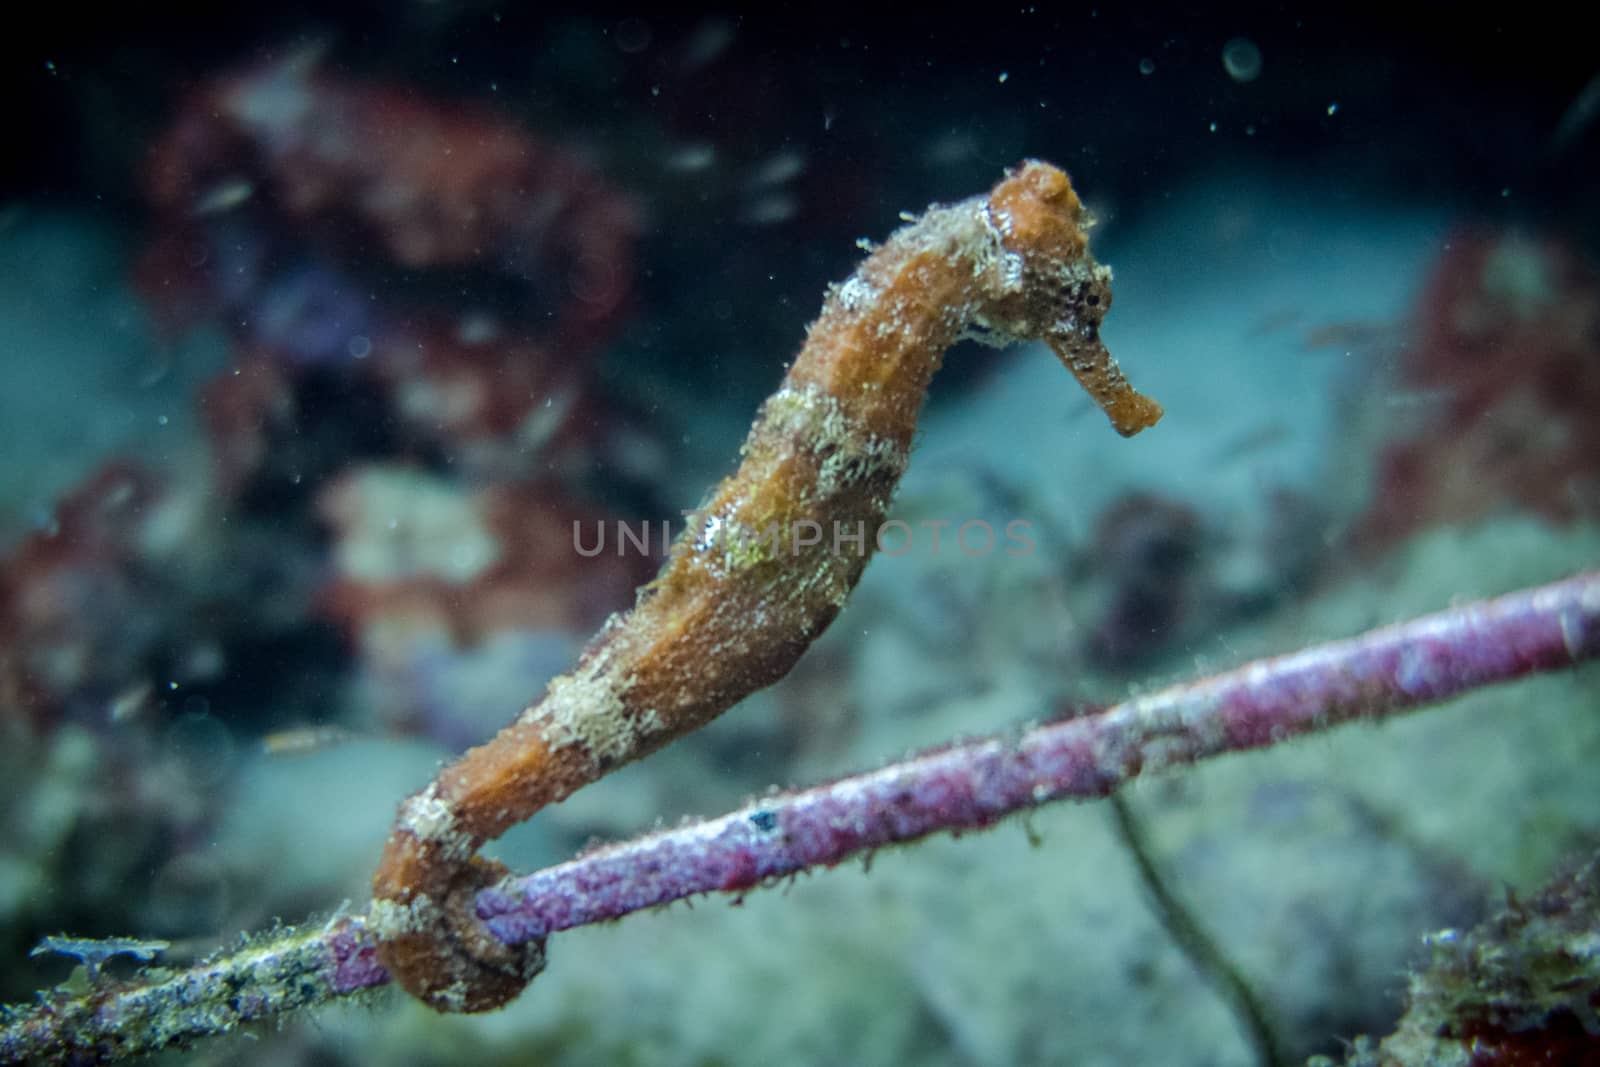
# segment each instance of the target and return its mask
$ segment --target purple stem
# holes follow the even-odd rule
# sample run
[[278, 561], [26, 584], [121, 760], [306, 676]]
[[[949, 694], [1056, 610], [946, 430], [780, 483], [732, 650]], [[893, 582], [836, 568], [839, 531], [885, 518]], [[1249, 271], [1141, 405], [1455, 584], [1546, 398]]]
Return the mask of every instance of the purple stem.
[[858, 853], [940, 832], [988, 826], [1006, 815], [1064, 797], [1103, 797], [1139, 773], [1229, 752], [1260, 747], [1357, 718], [1381, 718], [1442, 700], [1479, 686], [1570, 665], [1600, 653], [1600, 572], [1589, 572], [1553, 584], [1467, 605], [1141, 696], [1090, 715], [1031, 728], [1019, 735], [960, 744], [816, 788], [766, 799], [724, 817], [634, 839], [480, 892], [476, 912], [495, 936], [510, 945], [709, 891], [741, 891], [813, 866], [832, 866]]
[[[1479, 687], [1600, 657], [1600, 572], [1588, 572], [1546, 586], [1474, 603], [1132, 699], [1097, 713], [1029, 729], [1017, 735], [960, 744], [809, 790], [768, 798], [727, 816], [615, 845], [479, 893], [476, 910], [494, 935], [511, 944], [713, 890], [738, 892], [809, 867], [836, 864], [857, 853], [939, 832], [987, 826], [1008, 814], [1066, 797], [1102, 797], [1142, 771], [1188, 763], [1208, 756], [1259, 747], [1362, 717], [1381, 719]], [[186, 1042], [389, 981], [375, 955], [376, 939], [361, 917], [349, 917], [316, 929], [291, 930], [184, 971], [100, 985], [83, 995], [43, 994], [35, 1005], [0, 1010], [0, 1063], [98, 1063]]]

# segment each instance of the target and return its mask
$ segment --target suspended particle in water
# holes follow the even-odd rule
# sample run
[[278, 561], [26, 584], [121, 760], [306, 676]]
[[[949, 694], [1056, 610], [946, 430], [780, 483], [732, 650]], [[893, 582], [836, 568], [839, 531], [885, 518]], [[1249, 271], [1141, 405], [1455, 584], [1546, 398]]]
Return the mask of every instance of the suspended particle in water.
[[735, 24], [727, 19], [713, 19], [703, 23], [692, 32], [682, 52], [681, 67], [685, 73], [691, 73], [709, 64], [721, 55], [734, 41], [736, 33]]
[[806, 168], [807, 162], [804, 154], [797, 149], [789, 148], [780, 151], [757, 164], [748, 177], [746, 183], [751, 188], [759, 188], [779, 186], [789, 183], [803, 174]]
[[1141, 75], [1148, 76], [1152, 74], [1156, 68], [1153, 60], [1149, 58], [1143, 58], [1139, 64], [1139, 71]]
[[680, 173], [695, 173], [704, 171], [712, 167], [716, 162], [716, 152], [713, 146], [703, 143], [690, 143], [669, 150], [664, 157], [664, 164], [667, 170]]
[[1223, 65], [1229, 76], [1238, 83], [1247, 83], [1253, 81], [1259, 76], [1262, 66], [1262, 54], [1256, 44], [1247, 38], [1240, 37], [1232, 39], [1225, 44], [1222, 53]]

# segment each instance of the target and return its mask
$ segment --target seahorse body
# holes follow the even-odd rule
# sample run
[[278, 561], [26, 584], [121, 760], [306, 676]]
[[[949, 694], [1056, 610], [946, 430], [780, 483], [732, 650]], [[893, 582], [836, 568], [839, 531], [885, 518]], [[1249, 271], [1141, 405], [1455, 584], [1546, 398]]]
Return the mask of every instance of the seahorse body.
[[1111, 303], [1110, 272], [1089, 255], [1082, 206], [1064, 173], [1049, 164], [1028, 161], [985, 196], [930, 210], [875, 250], [847, 282], [834, 286], [779, 390], [766, 401], [745, 443], [739, 469], [719, 485], [630, 612], [613, 617], [587, 647], [577, 666], [489, 742], [468, 752], [403, 805], [374, 879], [373, 920], [383, 938], [382, 961], [404, 987], [440, 1011], [483, 1011], [514, 998], [543, 965], [543, 944], [510, 949], [487, 934], [473, 913], [473, 894], [504, 875], [499, 865], [476, 855], [483, 843], [611, 770], [707, 722], [749, 694], [781, 678], [838, 613], [870, 558], [874, 538], [903, 472], [928, 385], [950, 344], [975, 332], [998, 342], [1045, 340], [1125, 436], [1158, 421], [1161, 407], [1132, 389], [1099, 339], [1099, 325]]

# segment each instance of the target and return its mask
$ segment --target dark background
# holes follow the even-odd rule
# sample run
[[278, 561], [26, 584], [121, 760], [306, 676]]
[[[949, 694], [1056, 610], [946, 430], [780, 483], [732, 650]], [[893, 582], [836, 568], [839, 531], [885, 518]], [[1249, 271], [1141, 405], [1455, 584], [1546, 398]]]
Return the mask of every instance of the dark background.
[[[586, 155], [645, 209], [637, 324], [618, 347], [629, 369], [656, 367], [723, 386], [738, 411], [766, 392], [774, 366], [791, 353], [825, 282], [848, 273], [858, 236], [882, 237], [900, 211], [988, 187], [1000, 169], [1030, 154], [1064, 165], [1092, 203], [1124, 224], [1198, 173], [1287, 167], [1360, 199], [1410, 197], [1471, 217], [1552, 225], [1593, 248], [1600, 221], [1593, 179], [1600, 157], [1599, 123], [1569, 117], [1564, 141], [1556, 133], [1600, 68], [1590, 37], [1553, 10], [1519, 4], [1490, 19], [1448, 9], [1377, 5], [1306, 11], [1278, 5], [1129, 12], [1119, 7], [970, 9], [897, 17], [789, 6], [756, 18], [692, 13], [571, 15], [504, 4], [241, 5], [227, 13], [132, 5], [89, 13], [73, 5], [36, 5], [27, 26], [11, 23], [0, 56], [14, 151], [0, 175], [0, 196], [116, 212], [134, 229], [145, 223], [139, 176], [142, 157], [186, 91], [205, 77], [317, 46], [341, 72], [404, 83], [434, 98], [473, 101], [514, 116], [537, 133]], [[786, 151], [802, 169], [780, 189], [788, 215], [753, 221], [765, 203], [750, 176]], [[1265, 57], [1258, 80], [1235, 83], [1220, 62], [1225, 41], [1249, 37]], [[714, 164], [686, 173], [673, 162], [686, 145], [713, 150]]]

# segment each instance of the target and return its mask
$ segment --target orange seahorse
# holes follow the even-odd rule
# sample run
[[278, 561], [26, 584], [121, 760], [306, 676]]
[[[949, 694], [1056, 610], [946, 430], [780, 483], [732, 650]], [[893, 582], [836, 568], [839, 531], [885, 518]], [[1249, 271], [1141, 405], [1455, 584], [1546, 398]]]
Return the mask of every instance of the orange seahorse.
[[717, 488], [630, 612], [611, 618], [568, 673], [487, 744], [469, 751], [403, 805], [374, 878], [372, 919], [383, 941], [380, 958], [403, 987], [440, 1011], [495, 1009], [515, 996], [543, 966], [542, 942], [510, 949], [489, 935], [473, 913], [474, 893], [505, 875], [503, 867], [476, 854], [483, 844], [578, 788], [706, 723], [750, 693], [780, 679], [839, 612], [871, 555], [870, 535], [857, 551], [837, 551], [831, 540], [793, 536], [806, 523], [876, 531], [903, 472], [928, 385], [950, 344], [970, 334], [998, 343], [1037, 339], [1049, 345], [1125, 437], [1155, 424], [1163, 409], [1130, 386], [1098, 336], [1111, 303], [1110, 272], [1088, 253], [1085, 211], [1064, 172], [1032, 160], [1006, 176], [988, 195], [930, 209], [872, 253], [845, 283], [834, 286], [779, 390], [766, 401], [744, 444], [740, 468]]

